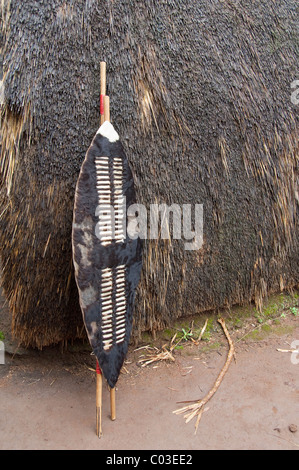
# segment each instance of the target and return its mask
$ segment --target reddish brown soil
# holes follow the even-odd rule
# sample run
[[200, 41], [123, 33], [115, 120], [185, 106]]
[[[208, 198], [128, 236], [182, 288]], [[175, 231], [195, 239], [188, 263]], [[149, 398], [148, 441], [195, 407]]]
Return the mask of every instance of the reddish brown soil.
[[207, 405], [196, 435], [194, 435], [194, 420], [186, 425], [182, 415], [176, 415], [172, 412], [179, 407], [177, 401], [198, 399], [204, 396], [212, 386], [225, 361], [228, 348], [223, 332], [219, 329], [215, 350], [203, 352], [208, 344], [202, 341], [199, 346], [189, 343], [181, 350], [175, 352], [175, 362], [159, 362], [143, 368], [137, 365], [142, 351], [131, 350], [117, 386], [116, 398], [117, 418], [113, 423], [109, 417], [109, 393], [105, 385], [103, 393], [103, 437], [99, 440], [95, 434], [95, 375], [88, 367], [94, 367], [94, 358], [86, 351], [60, 353], [58, 349], [47, 349], [41, 352], [31, 351], [27, 354], [17, 355], [6, 354], [6, 365], [0, 365], [0, 449], [73, 449], [140, 450], [243, 449], [299, 449], [299, 431], [291, 432], [289, 426], [294, 431], [299, 424], [299, 365], [291, 363], [291, 352], [278, 352], [276, 348], [289, 349], [292, 341], [299, 340], [299, 320], [293, 315], [288, 315], [277, 328], [273, 327], [263, 339], [236, 342], [243, 332], [231, 329], [231, 334], [236, 346], [236, 361], [232, 363], [217, 392]]

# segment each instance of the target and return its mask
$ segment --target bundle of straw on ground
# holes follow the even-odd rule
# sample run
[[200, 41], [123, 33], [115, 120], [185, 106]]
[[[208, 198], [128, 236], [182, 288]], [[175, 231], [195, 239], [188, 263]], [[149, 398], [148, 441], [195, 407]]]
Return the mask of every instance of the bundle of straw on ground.
[[201, 250], [185, 251], [183, 240], [146, 240], [143, 273], [137, 294], [133, 335], [171, 325], [180, 316], [254, 300], [259, 307], [268, 293], [295, 286], [299, 283], [298, 184], [298, 106], [292, 98], [291, 83], [296, 79], [298, 46], [296, 0], [267, 1], [173, 0], [138, 2], [131, 0], [118, 0], [103, 2], [80, 0], [65, 1], [3, 0], [2, 5], [2, 47], [3, 75], [1, 84], [0, 249], [2, 268], [2, 284], [11, 310], [13, 332], [24, 345], [40, 347], [85, 335], [71, 261], [71, 228], [75, 186], [82, 161], [99, 123], [100, 60], [106, 60], [113, 123], [117, 128], [134, 171], [138, 202], [147, 205], [154, 203], [204, 205], [204, 241]]

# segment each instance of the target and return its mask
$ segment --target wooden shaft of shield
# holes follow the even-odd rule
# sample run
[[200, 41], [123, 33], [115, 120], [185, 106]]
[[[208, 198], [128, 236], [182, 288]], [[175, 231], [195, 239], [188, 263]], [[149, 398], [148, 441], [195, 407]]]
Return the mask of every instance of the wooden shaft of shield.
[[[116, 413], [115, 394], [115, 387], [110, 389], [110, 400], [111, 420], [115, 421], [116, 417]], [[110, 122], [110, 101], [109, 96], [104, 95], [104, 122], [106, 121]]]
[[116, 418], [116, 412], [115, 395], [115, 387], [110, 389], [110, 403], [111, 415], [111, 419], [113, 422]]
[[[102, 434], [102, 373], [97, 360], [96, 365], [96, 432], [98, 437], [100, 438]], [[106, 92], [106, 63], [101, 61], [100, 66], [100, 120], [101, 126], [105, 120], [104, 111], [104, 99]]]
[[102, 435], [102, 374], [97, 360], [96, 365], [96, 432], [99, 439]]

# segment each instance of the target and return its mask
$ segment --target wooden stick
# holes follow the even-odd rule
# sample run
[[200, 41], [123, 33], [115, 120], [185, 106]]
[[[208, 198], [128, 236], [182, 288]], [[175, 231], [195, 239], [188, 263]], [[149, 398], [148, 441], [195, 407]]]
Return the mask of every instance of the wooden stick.
[[96, 432], [99, 439], [102, 435], [102, 374], [97, 360], [96, 369]]
[[[102, 375], [101, 370], [99, 366], [98, 361], [96, 361], [96, 432], [99, 439], [102, 435]], [[102, 125], [104, 121], [104, 97], [106, 93], [106, 62], [100, 62], [100, 124]]]
[[[116, 418], [116, 413], [115, 394], [115, 388], [111, 388], [110, 391], [110, 405], [111, 415], [111, 419], [113, 422]], [[106, 121], [110, 122], [110, 101], [109, 96], [105, 95], [104, 98], [104, 122]]]
[[106, 63], [104, 62], [100, 62], [100, 77], [101, 81], [100, 94], [100, 108], [101, 122], [100, 120], [101, 126], [105, 120], [104, 115], [104, 98], [106, 94]]
[[204, 398], [196, 401], [196, 400], [181, 402], [179, 403], [193, 403], [181, 408], [176, 410], [172, 413], [178, 414], [182, 413], [186, 413], [184, 417], [187, 423], [197, 415], [197, 420], [195, 426], [195, 434], [200, 420], [206, 404], [212, 397], [215, 393], [219, 387], [228, 369], [232, 359], [234, 355], [234, 346], [227, 329], [225, 323], [224, 319], [219, 319], [218, 321], [222, 327], [228, 342], [229, 346], [229, 350], [226, 361], [217, 378], [214, 385]]
[[110, 389], [110, 403], [111, 415], [111, 419], [113, 422], [116, 418], [116, 413], [115, 396], [115, 387]]

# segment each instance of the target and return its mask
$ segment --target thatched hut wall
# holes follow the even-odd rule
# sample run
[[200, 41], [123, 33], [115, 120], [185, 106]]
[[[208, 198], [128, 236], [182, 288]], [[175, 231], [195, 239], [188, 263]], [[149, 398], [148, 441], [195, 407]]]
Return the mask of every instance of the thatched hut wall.
[[71, 261], [71, 230], [74, 190], [81, 163], [99, 123], [100, 60], [107, 60], [107, 78], [112, 120], [120, 135], [134, 172], [139, 202], [147, 205], [154, 202], [204, 204], [204, 244], [199, 251], [186, 251], [182, 240], [148, 240], [145, 245], [143, 274], [137, 296], [134, 333], [173, 323], [180, 316], [253, 300], [259, 305], [267, 293], [296, 285], [299, 281], [298, 202], [298, 106], [291, 101], [291, 82], [297, 78], [298, 40], [296, 33], [296, 1], [178, 0], [148, 1], [120, 0], [52, 0], [3, 0], [2, 8], [3, 105], [1, 119], [1, 166], [0, 253], [3, 267], [2, 282], [11, 310], [14, 334], [25, 344], [39, 347], [84, 334]]

